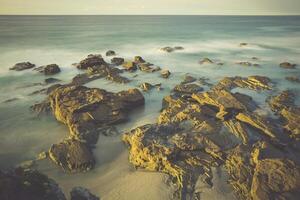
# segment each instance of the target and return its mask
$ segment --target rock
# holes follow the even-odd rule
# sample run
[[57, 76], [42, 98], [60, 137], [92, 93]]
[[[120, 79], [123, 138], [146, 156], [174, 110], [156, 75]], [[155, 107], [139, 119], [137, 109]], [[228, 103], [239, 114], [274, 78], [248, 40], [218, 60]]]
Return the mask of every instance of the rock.
[[265, 199], [298, 199], [300, 192], [300, 168], [293, 161], [286, 159], [265, 159], [258, 162], [255, 168], [252, 183], [251, 189], [251, 193], [252, 199], [256, 200]]
[[203, 60], [199, 61], [199, 65], [200, 63], [201, 65], [204, 64], [213, 64], [214, 62], [208, 58], [204, 58]]
[[184, 50], [184, 48], [180, 46], [176, 46], [175, 45], [174, 50]]
[[136, 64], [141, 63], [145, 63], [145, 60], [140, 56], [135, 56], [134, 59], [134, 61]]
[[104, 60], [101, 55], [96, 55], [90, 54], [92, 55], [88, 55], [88, 57], [81, 61], [80, 62], [76, 67], [79, 69], [85, 70], [89, 68], [90, 67], [105, 65], [107, 65], [107, 64]]
[[18, 167], [25, 169], [27, 169], [31, 168], [36, 164], [34, 160], [27, 160], [29, 161], [25, 161], [18, 165]]
[[287, 80], [291, 82], [298, 83], [300, 83], [300, 78], [296, 76], [289, 76], [285, 78]]
[[33, 105], [33, 106], [30, 107], [31, 110], [38, 114], [45, 113], [49, 113], [51, 111], [50, 102], [47, 100], [45, 100], [41, 102]]
[[181, 95], [186, 94], [192, 95], [193, 93], [197, 93], [203, 91], [203, 88], [196, 84], [180, 84], [174, 87], [173, 91]]
[[111, 50], [110, 50], [106, 52], [106, 56], [115, 56], [116, 55], [115, 51]]
[[142, 71], [151, 73], [157, 71], [161, 70], [160, 69], [160, 68], [157, 67], [155, 68], [150, 67], [153, 65], [149, 63], [140, 63], [139, 65], [138, 63], [138, 68]]
[[39, 153], [36, 159], [37, 160], [43, 160], [48, 158], [49, 157], [49, 153], [47, 152], [42, 152], [40, 153]]
[[51, 179], [35, 170], [19, 168], [6, 172], [0, 171], [0, 200], [41, 200], [43, 199], [48, 200], [66, 200], [66, 199], [62, 191], [56, 183]]
[[125, 70], [130, 71], [135, 71], [137, 68], [136, 64], [134, 62], [128, 61], [126, 62], [124, 62], [123, 65], [122, 65]]
[[61, 143], [52, 145], [52, 146], [49, 151], [49, 155], [50, 159], [63, 168], [65, 171], [76, 172], [88, 171], [94, 167], [95, 161], [94, 159], [91, 151], [87, 144], [81, 142], [77, 140], [69, 139], [62, 141]]
[[172, 73], [168, 70], [162, 70], [161, 73], [161, 77], [165, 78], [169, 78], [169, 77], [171, 74]]
[[30, 69], [35, 67], [35, 64], [33, 64], [29, 62], [20, 62], [22, 63], [18, 63], [13, 66], [14, 67], [9, 68], [9, 70], [21, 71], [23, 70]]
[[272, 111], [276, 112], [280, 112], [283, 109], [287, 109], [294, 106], [295, 96], [291, 91], [287, 90], [286, 90], [284, 91], [283, 91], [277, 95], [267, 99], [267, 102], [272, 110]]
[[253, 57], [250, 59], [255, 60], [259, 60], [259, 58], [257, 57]]
[[282, 68], [289, 69], [295, 69], [297, 65], [296, 64], [292, 64], [288, 62], [282, 62], [284, 63], [280, 63], [280, 67]]
[[71, 200], [99, 200], [101, 199], [91, 193], [90, 191], [85, 188], [79, 187], [75, 187], [71, 190], [70, 194], [71, 198]]
[[188, 75], [187, 74], [184, 78], [184, 81], [183, 79], [182, 84], [185, 84], [195, 82], [197, 79], [192, 76]]
[[54, 78], [47, 78], [46, 80], [45, 78], [45, 82], [44, 80], [45, 84], [50, 84], [58, 82], [62, 81], [61, 80]]
[[149, 83], [145, 82], [146, 83], [142, 83], [139, 87], [144, 91], [148, 91], [151, 90], [154, 86]]
[[248, 43], [240, 43], [239, 46], [242, 47], [248, 46]]
[[171, 47], [164, 47], [159, 50], [169, 53], [173, 52], [175, 50]]
[[300, 139], [300, 125], [299, 127], [300, 121], [300, 107], [293, 107], [289, 108], [284, 108], [280, 113], [281, 116], [284, 120], [284, 129], [288, 131], [290, 133], [290, 137], [295, 139], [298, 140]]
[[118, 66], [123, 64], [124, 62], [124, 58], [116, 57], [115, 57], [111, 59], [111, 63], [117, 65]]
[[35, 70], [46, 75], [53, 75], [59, 73], [61, 71], [58, 65], [56, 64], [50, 64], [48, 65], [39, 67], [34, 69]]

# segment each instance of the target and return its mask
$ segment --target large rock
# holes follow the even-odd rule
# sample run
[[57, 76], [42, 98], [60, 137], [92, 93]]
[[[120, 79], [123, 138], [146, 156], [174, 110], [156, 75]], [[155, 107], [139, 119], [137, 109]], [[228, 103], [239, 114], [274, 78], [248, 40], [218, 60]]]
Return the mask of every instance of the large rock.
[[0, 171], [0, 199], [3, 200], [67, 200], [58, 185], [51, 179], [35, 170], [18, 168], [7, 172]]
[[57, 144], [52, 145], [52, 146], [49, 151], [49, 157], [58, 165], [62, 167], [65, 171], [76, 172], [88, 171], [94, 167], [95, 161], [92, 154], [91, 150], [86, 144], [79, 141], [77, 140], [69, 139]]
[[123, 59], [125, 58], [115, 57], [111, 59], [111, 63], [117, 65], [118, 66], [123, 64], [125, 60]]
[[169, 78], [169, 77], [171, 74], [172, 73], [168, 70], [162, 70], [161, 73], [161, 77], [165, 78]]
[[35, 67], [35, 64], [33, 64], [29, 62], [20, 62], [22, 63], [18, 63], [13, 66], [14, 67], [8, 68], [11, 70], [20, 71], [33, 68]]
[[115, 51], [111, 50], [110, 50], [106, 52], [106, 56], [115, 56], [116, 55]]
[[84, 70], [90, 67], [105, 65], [107, 65], [107, 64], [104, 60], [101, 55], [96, 55], [90, 54], [92, 55], [88, 55], [88, 57], [81, 61], [80, 62], [80, 63], [75, 66], [79, 69], [80, 69]]

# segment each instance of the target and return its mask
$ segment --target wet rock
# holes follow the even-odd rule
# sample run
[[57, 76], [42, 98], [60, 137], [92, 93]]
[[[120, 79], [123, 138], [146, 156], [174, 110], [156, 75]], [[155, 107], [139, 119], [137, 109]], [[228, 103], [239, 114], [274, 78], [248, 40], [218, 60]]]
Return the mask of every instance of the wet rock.
[[111, 63], [117, 65], [118, 66], [123, 64], [125, 60], [123, 59], [125, 58], [115, 57], [111, 59]]
[[204, 58], [203, 60], [199, 61], [199, 65], [200, 63], [201, 65], [204, 64], [213, 64], [214, 62], [208, 58]]
[[134, 71], [138, 68], [137, 67], [135, 62], [127, 61], [128, 62], [124, 62], [123, 65], [122, 65], [125, 70], [130, 71]]
[[185, 84], [195, 82], [197, 79], [192, 76], [188, 75], [187, 74], [184, 78], [184, 81], [183, 79], [182, 84]]
[[51, 179], [35, 170], [25, 169], [21, 168], [17, 168], [6, 172], [0, 171], [0, 199], [3, 200], [42, 200], [40, 199], [49, 200], [67, 200], [58, 185]]
[[88, 189], [80, 187], [75, 187], [71, 190], [70, 194], [71, 198], [71, 200], [100, 200], [100, 198], [92, 194]]
[[180, 84], [176, 86], [175, 86], [173, 90], [176, 94], [177, 93], [181, 95], [186, 94], [192, 95], [193, 93], [197, 93], [203, 91], [203, 88], [196, 84]]
[[300, 83], [300, 78], [296, 76], [289, 76], [285, 78], [287, 80], [291, 82], [298, 83]]
[[137, 64], [141, 63], [145, 63], [145, 60], [140, 56], [135, 56], [134, 58], [134, 62]]
[[35, 67], [35, 64], [33, 64], [29, 62], [20, 62], [22, 63], [18, 63], [13, 66], [14, 67], [9, 68], [9, 70], [21, 71], [23, 70], [30, 69]]
[[146, 83], [142, 83], [139, 87], [144, 91], [148, 91], [151, 90], [154, 86], [149, 83], [145, 82]]
[[174, 50], [183, 50], [185, 49], [181, 46], [176, 46], [175, 45]]
[[295, 69], [297, 65], [296, 64], [292, 64], [288, 62], [282, 62], [284, 63], [280, 63], [280, 67], [286, 69]]
[[50, 102], [47, 100], [45, 100], [39, 103], [37, 103], [30, 107], [31, 110], [38, 114], [47, 113], [49, 113], [51, 111]]
[[277, 95], [267, 99], [267, 101], [271, 109], [275, 112], [279, 112], [283, 109], [287, 109], [294, 106], [295, 97], [294, 93], [288, 90], [284, 90], [286, 91], [283, 91]]
[[142, 64], [138, 64], [139, 71], [140, 70], [144, 72], [147, 72], [152, 73], [160, 70], [160, 68], [158, 67], [154, 67], [156, 68], [150, 67], [153, 65], [149, 63], [140, 63]]
[[236, 64], [243, 66], [246, 66], [251, 67], [249, 66], [259, 67], [260, 65], [256, 63], [246, 62], [237, 62]]
[[169, 77], [171, 74], [172, 73], [168, 70], [162, 70], [161, 73], [161, 77], [165, 78], [169, 78]]
[[115, 51], [111, 50], [110, 50], [106, 52], [106, 56], [115, 56], [116, 55]]
[[107, 65], [107, 64], [104, 60], [100, 54], [96, 55], [90, 54], [92, 55], [88, 55], [88, 57], [81, 61], [80, 62], [80, 63], [75, 66], [79, 69], [80, 69], [84, 70], [89, 68], [90, 67], [105, 65]]
[[62, 141], [61, 143], [52, 145], [52, 146], [49, 151], [49, 155], [50, 159], [63, 168], [65, 171], [76, 172], [88, 171], [94, 167], [95, 161], [90, 148], [86, 144], [81, 142], [77, 140], [69, 139]]
[[159, 50], [169, 53], [173, 52], [175, 50], [171, 47], [164, 47]]
[[60, 82], [61, 80], [54, 78], [49, 78], [45, 79], [44, 83], [45, 81], [45, 84], [50, 84]]
[[239, 46], [242, 47], [248, 46], [248, 43], [240, 43]]
[[39, 67], [34, 69], [35, 70], [46, 75], [53, 75], [59, 73], [61, 71], [58, 65], [56, 64], [50, 64], [48, 65]]

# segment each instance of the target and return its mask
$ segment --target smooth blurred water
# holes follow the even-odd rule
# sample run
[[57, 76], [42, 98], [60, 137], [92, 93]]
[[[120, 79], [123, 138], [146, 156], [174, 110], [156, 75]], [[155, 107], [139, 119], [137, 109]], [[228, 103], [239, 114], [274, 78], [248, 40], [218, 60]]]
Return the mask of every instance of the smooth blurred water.
[[[235, 76], [264, 75], [270, 77], [274, 83], [274, 90], [257, 93], [241, 89], [235, 90], [251, 95], [265, 111], [269, 111], [265, 103], [266, 97], [284, 89], [291, 89], [300, 94], [300, 84], [287, 82], [284, 77], [293, 75], [300, 77], [300, 67], [290, 70], [279, 68], [279, 63], [285, 61], [300, 64], [300, 16], [280, 16], [276, 17], [250, 16], [0, 16], [0, 168], [7, 168], [16, 165], [25, 160], [33, 159], [39, 152], [47, 150], [50, 146], [64, 138], [68, 133], [67, 127], [57, 122], [52, 116], [37, 116], [28, 109], [31, 105], [44, 99], [44, 95], [29, 96], [31, 92], [44, 88], [44, 86], [24, 87], [31, 84], [44, 82], [45, 77], [31, 70], [20, 72], [9, 71], [8, 68], [18, 62], [29, 61], [39, 66], [54, 63], [58, 64], [62, 70], [60, 74], [53, 76], [67, 82], [79, 72], [72, 64], [78, 62], [92, 52], [104, 55], [107, 50], [115, 50], [119, 56], [131, 60], [134, 56], [139, 55], [157, 66], [168, 69], [172, 72], [171, 78], [166, 80], [159, 77], [159, 73], [149, 74], [137, 71], [138, 76], [133, 79], [134, 74], [124, 74], [134, 80], [127, 85], [120, 85], [104, 80], [99, 80], [88, 83], [88, 87], [97, 87], [113, 91], [118, 91], [137, 86], [143, 82], [162, 83], [164, 90], [145, 93], [146, 107], [131, 114], [131, 119], [128, 123], [118, 126], [120, 132], [128, 130], [134, 127], [155, 121], [161, 108], [161, 99], [167, 95], [174, 86], [180, 82], [186, 73], [199, 77], [207, 77], [211, 83], [215, 83], [225, 76]], [[57, 180], [67, 193], [71, 187], [78, 185], [86, 186], [94, 192], [109, 199], [125, 197], [120, 193], [128, 190], [123, 184], [127, 182], [147, 184], [149, 188], [154, 188], [151, 194], [159, 196], [156, 190], [163, 178], [141, 172], [134, 172], [127, 161], [127, 151], [120, 140], [120, 136], [108, 137], [101, 137], [94, 152], [98, 162], [95, 170], [86, 174], [67, 175], [63, 173], [54, 165], [46, 161], [39, 164], [41, 170]], [[160, 52], [160, 48], [166, 46], [183, 46], [185, 50], [172, 53]], [[198, 61], [206, 57], [225, 64], [221, 66], [215, 65], [199, 65]], [[248, 61], [260, 64], [260, 67], [247, 67], [234, 64], [239, 61]], [[1, 102], [13, 98], [19, 98], [16, 102], [5, 103]], [[239, 47], [240, 42], [250, 43], [245, 47]], [[164, 192], [162, 199], [169, 189], [160, 189]], [[253, 61], [252, 57], [259, 57]], [[109, 61], [109, 57], [104, 58]]]

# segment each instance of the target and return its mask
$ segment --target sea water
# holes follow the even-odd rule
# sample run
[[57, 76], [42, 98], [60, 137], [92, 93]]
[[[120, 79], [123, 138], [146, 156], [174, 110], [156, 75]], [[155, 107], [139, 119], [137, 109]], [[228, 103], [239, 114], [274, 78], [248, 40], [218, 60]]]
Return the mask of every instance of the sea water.
[[[238, 76], [261, 75], [267, 76], [273, 80], [275, 90], [271, 91], [255, 92], [242, 89], [234, 90], [250, 95], [261, 106], [262, 111], [269, 112], [265, 102], [266, 97], [286, 89], [290, 89], [300, 94], [300, 84], [285, 81], [286, 76], [300, 76], [299, 68], [289, 70], [280, 68], [278, 64], [285, 61], [300, 64], [300, 16], [152, 16], [0, 16], [0, 169], [6, 169], [15, 166], [24, 161], [34, 159], [38, 153], [48, 150], [51, 145], [60, 141], [68, 135], [68, 130], [66, 126], [56, 121], [53, 116], [44, 115], [38, 116], [30, 111], [30, 106], [43, 100], [46, 95], [28, 95], [46, 86], [35, 84], [43, 83], [45, 76], [29, 69], [18, 73], [7, 69], [18, 62], [30, 61], [38, 66], [55, 63], [61, 67], [62, 72], [51, 77], [61, 79], [63, 83], [67, 83], [80, 72], [72, 64], [78, 62], [90, 54], [102, 54], [109, 63], [110, 58], [104, 56], [107, 50], [115, 50], [119, 56], [129, 60], [138, 55], [157, 66], [172, 72], [170, 79], [161, 79], [158, 73], [150, 73], [137, 72], [138, 76], [127, 72], [126, 77], [133, 79], [129, 84], [121, 85], [102, 79], [90, 82], [85, 86], [101, 88], [115, 92], [134, 87], [144, 82], [148, 82], [153, 84], [162, 83], [163, 91], [154, 90], [144, 94], [146, 101], [145, 107], [137, 110], [130, 114], [130, 120], [126, 123], [117, 126], [121, 135], [109, 136], [100, 136], [98, 143], [94, 151], [97, 163], [95, 169], [87, 173], [71, 174], [64, 173], [57, 166], [46, 160], [37, 163], [36, 168], [57, 181], [67, 194], [73, 186], [83, 186], [105, 199], [147, 199], [151, 200], [172, 198], [173, 187], [167, 184], [167, 175], [135, 170], [128, 161], [128, 153], [120, 138], [122, 133], [141, 125], [155, 122], [159, 114], [163, 97], [169, 94], [171, 89], [177, 84], [181, 82], [185, 74], [208, 78], [210, 83], [216, 83], [225, 76]], [[214, 173], [215, 186], [201, 195], [205, 199], [232, 199], [232, 189], [226, 182], [226, 174], [221, 173]], [[166, 46], [183, 46], [184, 50], [168, 53], [163, 52], [159, 49]], [[216, 62], [221, 62], [225, 65], [199, 65], [199, 60], [207, 57]], [[240, 60], [260, 64], [260, 67], [249, 67], [237, 65]], [[7, 103], [2, 102], [16, 97], [18, 100]], [[241, 42], [249, 43], [244, 47], [239, 46]], [[252, 60], [255, 56], [259, 60]]]

